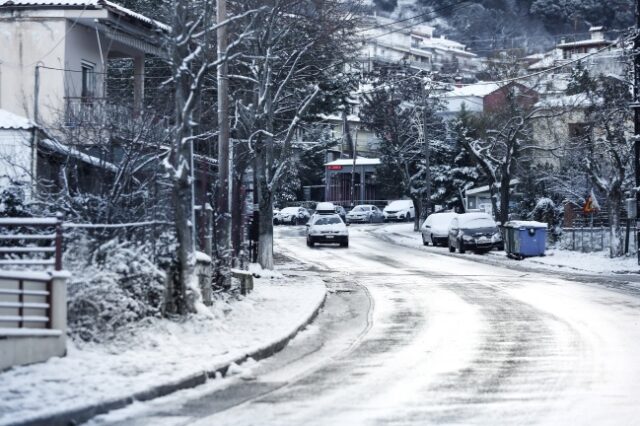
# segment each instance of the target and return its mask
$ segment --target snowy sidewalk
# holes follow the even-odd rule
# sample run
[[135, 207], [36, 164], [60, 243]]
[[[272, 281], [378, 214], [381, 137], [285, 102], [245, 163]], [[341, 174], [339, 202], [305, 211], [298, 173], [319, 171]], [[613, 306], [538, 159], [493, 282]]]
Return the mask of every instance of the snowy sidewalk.
[[[493, 251], [480, 256], [472, 254], [458, 255], [476, 261], [482, 261], [496, 265], [553, 271], [582, 274], [597, 274], [601, 275], [637, 273], [639, 269], [637, 258], [632, 256], [610, 259], [607, 252], [585, 253], [554, 249], [547, 249], [545, 257], [532, 257], [519, 261], [508, 258], [503, 251]], [[420, 232], [414, 232], [412, 223], [385, 225], [370, 232], [374, 235], [404, 246], [419, 248], [431, 252], [450, 255], [446, 248], [429, 246], [423, 246]]]
[[256, 280], [255, 291], [242, 300], [231, 303], [220, 302], [211, 308], [211, 316], [201, 315], [180, 323], [162, 319], [154, 319], [115, 341], [107, 344], [95, 344], [76, 347], [70, 345], [68, 357], [52, 359], [45, 363], [14, 368], [0, 374], [0, 425], [19, 423], [91, 407], [106, 407], [110, 402], [121, 401], [141, 394], [158, 395], [159, 386], [173, 387], [177, 383], [202, 382], [203, 377], [255, 353], [268, 354], [275, 344], [282, 345], [313, 318], [324, 301], [326, 290], [321, 280], [314, 277], [283, 278], [277, 274], [271, 279], [266, 277]]

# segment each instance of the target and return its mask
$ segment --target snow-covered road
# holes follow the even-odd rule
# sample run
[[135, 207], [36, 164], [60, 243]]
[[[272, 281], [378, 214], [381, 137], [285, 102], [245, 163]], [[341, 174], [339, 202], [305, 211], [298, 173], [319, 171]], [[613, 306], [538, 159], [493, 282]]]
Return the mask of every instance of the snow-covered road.
[[[366, 289], [371, 307], [368, 320], [343, 323], [348, 340], [337, 344], [317, 330], [303, 337], [311, 345], [316, 338], [321, 343], [300, 362], [281, 362], [281, 367], [256, 371], [256, 378], [244, 387], [255, 391], [221, 409], [173, 417], [168, 412], [161, 424], [238, 425], [352, 425], [496, 424], [605, 425], [637, 424], [640, 414], [640, 305], [640, 294], [562, 280], [548, 273], [528, 273], [472, 262], [461, 258], [402, 247], [374, 238], [365, 227], [352, 227], [349, 249], [326, 246], [312, 249], [305, 246], [302, 228], [279, 228], [276, 250], [309, 264], [323, 274], [348, 286], [358, 284]], [[319, 356], [325, 346], [334, 348], [330, 353]], [[366, 303], [360, 291], [358, 304]]]

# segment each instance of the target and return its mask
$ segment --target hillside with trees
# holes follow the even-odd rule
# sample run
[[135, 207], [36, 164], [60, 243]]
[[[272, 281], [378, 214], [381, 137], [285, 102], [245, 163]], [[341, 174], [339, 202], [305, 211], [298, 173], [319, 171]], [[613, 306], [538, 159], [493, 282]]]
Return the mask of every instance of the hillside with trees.
[[634, 4], [631, 0], [490, 0], [455, 1], [423, 0], [404, 1], [392, 0], [372, 0], [378, 13], [389, 14], [394, 17], [406, 17], [422, 15], [418, 18], [437, 27], [440, 33], [463, 43], [476, 52], [485, 55], [496, 49], [524, 49], [527, 53], [546, 48], [563, 38], [568, 40], [582, 35], [592, 26], [604, 26], [611, 32], [618, 32], [626, 29], [633, 24]]

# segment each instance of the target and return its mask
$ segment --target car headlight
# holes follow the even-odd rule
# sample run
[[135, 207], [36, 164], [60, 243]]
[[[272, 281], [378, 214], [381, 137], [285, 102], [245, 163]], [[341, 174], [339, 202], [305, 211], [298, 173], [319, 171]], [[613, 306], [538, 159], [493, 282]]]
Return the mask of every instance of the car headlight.
[[463, 235], [463, 237], [462, 237], [464, 241], [472, 241], [475, 239], [471, 236], [467, 235]]
[[495, 241], [502, 241], [502, 236], [500, 232], [496, 232], [492, 237], [492, 239], [495, 243]]

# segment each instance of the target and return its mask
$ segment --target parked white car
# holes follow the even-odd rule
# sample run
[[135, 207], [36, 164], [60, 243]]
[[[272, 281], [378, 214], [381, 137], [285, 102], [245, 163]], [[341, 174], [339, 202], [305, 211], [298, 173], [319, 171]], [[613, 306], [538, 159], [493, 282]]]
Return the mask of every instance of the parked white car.
[[397, 200], [392, 202], [384, 208], [383, 213], [383, 217], [385, 222], [390, 221], [409, 221], [415, 217], [415, 209], [412, 200]]
[[358, 205], [346, 214], [346, 219], [347, 223], [358, 222], [364, 223], [368, 223], [381, 222], [383, 217], [381, 211], [374, 205]]
[[304, 207], [286, 207], [281, 210], [276, 214], [274, 216], [274, 224], [305, 224], [309, 219], [311, 215]]
[[458, 216], [458, 214], [454, 212], [443, 212], [439, 213], [434, 213], [428, 216], [421, 227], [422, 239], [423, 245], [427, 246], [430, 244], [444, 246], [446, 247], [448, 243], [449, 227], [452, 219]]
[[348, 247], [349, 241], [348, 231], [347, 227], [338, 214], [318, 214], [313, 216], [307, 225], [307, 245], [312, 248], [317, 243], [338, 243], [343, 247]]

